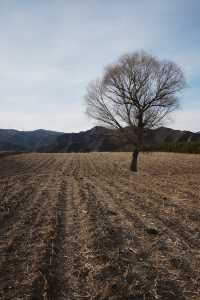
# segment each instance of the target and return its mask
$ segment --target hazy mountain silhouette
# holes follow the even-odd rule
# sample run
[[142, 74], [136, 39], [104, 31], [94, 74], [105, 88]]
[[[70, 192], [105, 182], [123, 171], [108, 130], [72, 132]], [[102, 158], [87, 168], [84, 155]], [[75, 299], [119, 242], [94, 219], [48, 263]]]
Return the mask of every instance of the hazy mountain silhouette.
[[[26, 151], [49, 152], [79, 152], [102, 151], [107, 151], [132, 150], [132, 144], [116, 129], [110, 129], [98, 126], [97, 126], [89, 130], [77, 133], [65, 133], [39, 129], [34, 131], [22, 131], [6, 129], [0, 129], [0, 151]], [[200, 133], [195, 133], [188, 131], [175, 130], [165, 127], [161, 127], [153, 130], [146, 130], [144, 138], [144, 142], [145, 146], [156, 146], [165, 143], [187, 143], [196, 141], [200, 141]]]
[[46, 147], [54, 142], [55, 142], [57, 137], [63, 134], [63, 133], [46, 130], [41, 129], [33, 131], [21, 131], [10, 129], [0, 129], [0, 151], [36, 151], [40, 148], [42, 147]]
[[[132, 150], [133, 148], [132, 144], [121, 134], [119, 130], [115, 129], [110, 129], [102, 127], [97, 126], [87, 131], [78, 133], [68, 133], [61, 135], [57, 137], [56, 141], [47, 147], [39, 150], [47, 152], [77, 152], [100, 151], [105, 151]], [[200, 134], [187, 131], [174, 130], [169, 128], [162, 127], [152, 130], [146, 130], [144, 137], [144, 145], [147, 147], [158, 146], [165, 143], [187, 143], [196, 141], [200, 141]]]

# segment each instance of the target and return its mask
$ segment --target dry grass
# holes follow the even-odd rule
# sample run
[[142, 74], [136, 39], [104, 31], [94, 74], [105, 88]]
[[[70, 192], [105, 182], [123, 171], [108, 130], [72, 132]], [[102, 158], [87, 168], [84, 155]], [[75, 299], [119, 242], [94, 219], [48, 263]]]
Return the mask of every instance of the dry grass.
[[0, 237], [0, 299], [50, 299], [54, 300], [69, 299], [110, 299], [151, 300], [155, 299], [170, 300], [200, 300], [200, 155], [154, 153], [156, 154], [142, 154], [140, 158], [140, 173], [134, 176], [129, 170], [130, 153], [92, 153], [90, 154], [23, 154], [19, 156], [10, 156], [1, 159], [0, 180]]

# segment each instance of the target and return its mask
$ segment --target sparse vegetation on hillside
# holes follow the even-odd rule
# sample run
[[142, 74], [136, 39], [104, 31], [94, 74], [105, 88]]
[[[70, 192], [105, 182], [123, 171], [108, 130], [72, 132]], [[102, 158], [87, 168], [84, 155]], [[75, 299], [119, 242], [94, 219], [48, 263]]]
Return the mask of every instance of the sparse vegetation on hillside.
[[185, 153], [200, 154], [200, 142], [189, 142], [187, 143], [164, 143], [159, 146], [149, 147], [144, 148], [144, 150], [149, 151], [157, 151], [170, 152], [181, 153]]

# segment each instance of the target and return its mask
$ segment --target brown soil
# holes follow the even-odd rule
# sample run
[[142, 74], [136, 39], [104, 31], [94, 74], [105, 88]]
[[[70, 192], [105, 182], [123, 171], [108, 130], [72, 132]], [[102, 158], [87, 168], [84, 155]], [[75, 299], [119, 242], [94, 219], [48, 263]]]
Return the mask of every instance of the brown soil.
[[154, 153], [156, 154], [141, 154], [140, 159], [140, 173], [135, 175], [128, 171], [131, 155], [127, 153], [92, 153], [88, 154], [25, 154], [2, 157], [0, 163], [0, 299], [25, 300], [31, 299], [56, 300], [73, 299], [118, 300], [200, 300], [200, 155]]

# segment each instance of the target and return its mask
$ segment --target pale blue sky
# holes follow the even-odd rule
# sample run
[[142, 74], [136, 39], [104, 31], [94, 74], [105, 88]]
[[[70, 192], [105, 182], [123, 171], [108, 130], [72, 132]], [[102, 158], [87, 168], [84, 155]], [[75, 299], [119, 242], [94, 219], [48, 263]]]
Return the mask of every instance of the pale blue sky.
[[100, 76], [106, 65], [116, 60], [120, 55], [142, 49], [161, 58], [174, 60], [181, 66], [185, 73], [189, 87], [184, 91], [181, 102], [181, 108], [166, 125], [173, 128], [200, 131], [200, 23], [200, 0], [194, 0], [83, 0], [12, 0], [0, 0], [0, 101], [1, 105], [0, 114], [0, 128], [13, 128], [27, 130], [42, 128], [68, 132], [88, 129], [95, 124], [85, 116], [84, 96], [88, 82]]

